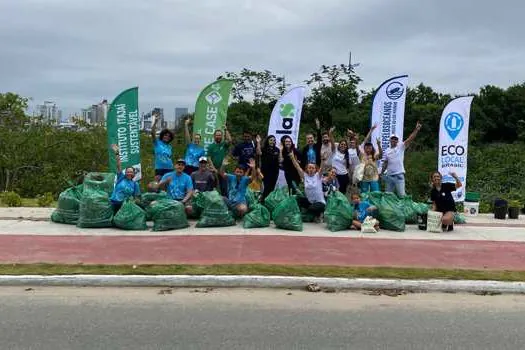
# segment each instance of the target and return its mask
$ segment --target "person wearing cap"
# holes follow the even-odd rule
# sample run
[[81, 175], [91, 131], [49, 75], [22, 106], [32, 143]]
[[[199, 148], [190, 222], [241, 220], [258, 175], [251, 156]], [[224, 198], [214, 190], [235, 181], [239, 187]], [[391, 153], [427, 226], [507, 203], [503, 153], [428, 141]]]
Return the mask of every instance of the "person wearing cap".
[[249, 160], [248, 165], [250, 168], [251, 177], [246, 176], [245, 168], [240, 164], [236, 166], [233, 174], [229, 174], [225, 173], [225, 168], [228, 164], [227, 158], [225, 158], [220, 170], [220, 176], [226, 179], [228, 184], [228, 194], [225, 198], [225, 201], [231, 211], [232, 210], [237, 217], [242, 218], [248, 210], [246, 195], [247, 189], [251, 181], [255, 178], [256, 174], [255, 167], [256, 169], [256, 163], [253, 158]]
[[405, 149], [412, 143], [422, 126], [422, 124], [418, 121], [414, 130], [405, 141], [399, 141], [399, 137], [396, 134], [392, 134], [390, 138], [390, 147], [384, 152], [383, 165], [381, 173], [386, 184], [386, 192], [395, 192], [400, 197], [406, 196], [405, 189], [405, 179], [404, 156]]
[[191, 120], [189, 118], [185, 120], [185, 139], [187, 146], [184, 159], [186, 164], [184, 171], [186, 174], [190, 175], [199, 168], [199, 158], [205, 155], [205, 151], [204, 146], [200, 145], [201, 139], [201, 135], [197, 133], [193, 135], [193, 139], [191, 138], [189, 130], [189, 124]]
[[200, 192], [205, 192], [214, 190], [215, 186], [215, 175], [209, 170], [208, 165], [208, 161], [207, 157], [203, 156], [199, 158], [199, 169], [191, 174], [191, 177], [194, 190]]
[[180, 202], [185, 205], [187, 215], [191, 214], [192, 207], [191, 204], [191, 198], [193, 194], [193, 186], [191, 177], [184, 172], [186, 164], [185, 159], [178, 159], [175, 165], [175, 171], [165, 174], [158, 185], [161, 188], [166, 189], [168, 196], [172, 199]]

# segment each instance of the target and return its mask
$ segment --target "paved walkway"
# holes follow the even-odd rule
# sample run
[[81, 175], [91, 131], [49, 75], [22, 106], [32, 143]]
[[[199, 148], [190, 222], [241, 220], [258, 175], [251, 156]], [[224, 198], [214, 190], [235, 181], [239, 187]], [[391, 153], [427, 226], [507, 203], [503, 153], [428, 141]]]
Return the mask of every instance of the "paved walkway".
[[330, 232], [321, 224], [305, 224], [303, 233], [270, 228], [245, 230], [240, 226], [200, 229], [195, 228], [193, 223], [189, 229], [163, 232], [141, 231], [123, 231], [115, 229], [79, 229], [74, 226], [55, 224], [48, 221], [31, 221], [46, 219], [51, 211], [46, 209], [17, 209], [0, 210], [0, 263], [11, 263], [124, 264], [230, 264], [251, 263], [305, 265], [376, 266], [525, 270], [525, 220], [496, 221], [488, 216], [468, 218], [469, 224], [456, 227], [454, 233], [432, 234], [419, 230], [414, 226], [409, 226], [405, 232], [380, 231], [376, 234], [363, 235], [357, 231]]

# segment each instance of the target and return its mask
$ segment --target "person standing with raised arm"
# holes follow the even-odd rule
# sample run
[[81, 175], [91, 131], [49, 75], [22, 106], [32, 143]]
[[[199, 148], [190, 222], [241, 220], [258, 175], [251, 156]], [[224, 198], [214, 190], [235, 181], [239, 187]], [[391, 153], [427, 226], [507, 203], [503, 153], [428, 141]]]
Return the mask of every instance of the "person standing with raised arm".
[[201, 134], [194, 134], [192, 139], [190, 135], [189, 128], [189, 124], [191, 120], [189, 118], [185, 120], [184, 130], [185, 134], [185, 141], [187, 145], [184, 158], [186, 165], [184, 171], [186, 174], [190, 175], [199, 168], [199, 159], [205, 155], [205, 151], [204, 147], [200, 144], [201, 140]]
[[209, 166], [210, 170], [215, 174], [217, 183], [220, 191], [224, 197], [227, 193], [227, 182], [223, 178], [219, 176], [219, 170], [225, 158], [228, 154], [231, 146], [231, 136], [226, 125], [224, 127], [224, 133], [220, 130], [216, 130], [214, 133], [214, 143], [209, 145], [207, 151]]
[[306, 145], [303, 149], [301, 154], [302, 156], [300, 163], [305, 165], [310, 163], [315, 164], [319, 167], [321, 163], [321, 155], [322, 139], [320, 123], [319, 119], [315, 118], [316, 130], [316, 137], [311, 133], [306, 134]]
[[406, 196], [405, 189], [405, 179], [404, 156], [405, 151], [413, 141], [423, 125], [418, 121], [414, 130], [404, 142], [403, 141], [399, 142], [399, 137], [394, 134], [391, 135], [390, 140], [390, 146], [384, 153], [383, 165], [381, 173], [384, 177], [386, 184], [386, 192], [395, 192], [400, 197]]
[[172, 147], [171, 142], [173, 141], [174, 137], [173, 133], [168, 129], [161, 130], [159, 137], [157, 139], [156, 132], [156, 128], [159, 118], [159, 113], [156, 111], [152, 113], [152, 122], [151, 135], [153, 143], [154, 149], [154, 153], [155, 161], [154, 159], [155, 173], [155, 181], [159, 182], [163, 175], [172, 171], [173, 171], [172, 151]]

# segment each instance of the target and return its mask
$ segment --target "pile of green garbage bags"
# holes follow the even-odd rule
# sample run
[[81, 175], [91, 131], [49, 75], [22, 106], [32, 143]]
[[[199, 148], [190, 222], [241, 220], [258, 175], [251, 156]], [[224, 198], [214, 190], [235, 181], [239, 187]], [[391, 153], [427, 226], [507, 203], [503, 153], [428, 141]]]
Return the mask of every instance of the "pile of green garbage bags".
[[232, 214], [229, 210], [222, 196], [216, 191], [211, 191], [202, 193], [203, 205], [203, 209], [202, 214], [195, 227], [219, 227], [230, 226], [235, 225], [235, 220]]
[[349, 202], [346, 196], [340, 192], [337, 191], [330, 194], [327, 199], [327, 202], [324, 214], [324, 220], [327, 225], [328, 229], [333, 232], [345, 230], [350, 228], [352, 224], [353, 218], [353, 206]]
[[400, 198], [394, 193], [382, 192], [371, 192], [362, 195], [362, 199], [367, 201], [372, 205], [377, 207], [377, 218], [382, 229], [403, 232], [405, 229], [405, 224], [412, 224], [416, 223], [418, 214], [424, 214], [428, 212], [428, 204], [414, 202], [410, 196], [407, 196]]

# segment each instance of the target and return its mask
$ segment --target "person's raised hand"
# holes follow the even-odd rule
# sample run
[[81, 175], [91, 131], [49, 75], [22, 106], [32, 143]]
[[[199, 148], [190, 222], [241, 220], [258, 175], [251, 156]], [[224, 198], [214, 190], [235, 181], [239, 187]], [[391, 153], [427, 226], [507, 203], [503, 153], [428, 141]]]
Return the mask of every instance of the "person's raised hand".
[[336, 128], [333, 126], [329, 129], [329, 133], [333, 133], [334, 132]]
[[261, 139], [260, 135], [257, 134], [256, 137], [256, 142], [259, 143], [260, 143], [262, 139]]
[[250, 159], [248, 164], [250, 168], [254, 169], [256, 165], [256, 163], [254, 159], [252, 158]]
[[315, 122], [317, 129], [320, 129], [320, 122], [318, 118], [315, 118]]
[[120, 153], [119, 152], [119, 148], [117, 144], [113, 144], [112, 143], [111, 148], [114, 152], [116, 154]]
[[191, 121], [191, 120], [192, 119], [188, 118], [186, 119], [185, 120], [185, 125], [189, 125]]
[[422, 123], [421, 125], [420, 121], [417, 121], [416, 125], [416, 129], [419, 130], [422, 128]]

